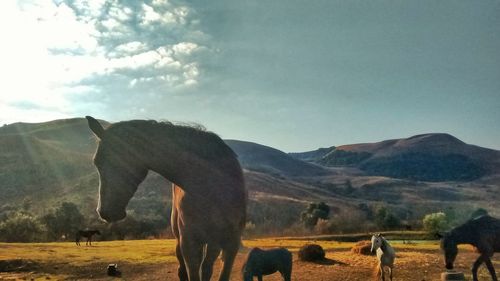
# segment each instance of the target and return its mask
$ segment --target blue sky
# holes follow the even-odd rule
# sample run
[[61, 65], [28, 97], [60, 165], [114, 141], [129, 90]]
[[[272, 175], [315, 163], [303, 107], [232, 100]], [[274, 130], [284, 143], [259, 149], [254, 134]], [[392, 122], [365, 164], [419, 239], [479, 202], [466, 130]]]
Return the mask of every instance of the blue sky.
[[19, 121], [34, 122], [89, 115], [112, 121], [143, 118], [199, 123], [223, 137], [257, 142], [288, 151], [299, 151], [334, 145], [376, 141], [430, 132], [447, 132], [469, 143], [500, 149], [500, 0], [467, 1], [451, 0], [391, 1], [280, 0], [268, 1], [191, 0], [115, 1], [106, 0], [84, 1], [69, 0], [63, 1], [34, 0], [30, 1], [2, 1], [0, 5], [0, 33], [4, 37], [0, 49], [2, 83], [0, 94], [0, 123], [10, 123]]

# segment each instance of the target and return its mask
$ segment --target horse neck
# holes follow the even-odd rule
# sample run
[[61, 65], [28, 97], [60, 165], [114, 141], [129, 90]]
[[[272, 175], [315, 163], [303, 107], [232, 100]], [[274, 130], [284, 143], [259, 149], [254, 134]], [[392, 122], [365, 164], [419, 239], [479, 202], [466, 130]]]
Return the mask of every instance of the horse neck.
[[460, 244], [475, 244], [475, 242], [472, 236], [473, 236], [469, 229], [464, 227], [460, 228], [457, 228], [452, 231], [450, 237], [457, 245]]
[[146, 156], [144, 162], [149, 169], [161, 175], [168, 180], [179, 185], [183, 185], [186, 177], [185, 173], [188, 170], [186, 166], [186, 160], [184, 156], [185, 153], [181, 151], [176, 151], [169, 142], [168, 140], [156, 139], [151, 139], [145, 149], [149, 151], [149, 153], [144, 153]]
[[[147, 164], [150, 170], [153, 170], [175, 184], [188, 189], [192, 186], [194, 186], [193, 181], [199, 181], [199, 175], [204, 175], [204, 178], [211, 177], [215, 177], [219, 173], [214, 172], [221, 166], [228, 161], [234, 161], [238, 164], [237, 159], [219, 159], [212, 161], [210, 161], [201, 157], [192, 151], [177, 146], [175, 144], [183, 141], [178, 139], [174, 141], [170, 139], [162, 137], [158, 137], [150, 140], [151, 146], [158, 150], [151, 153], [149, 153], [150, 157]], [[189, 142], [194, 140], [185, 140]], [[226, 165], [230, 167], [235, 165]], [[148, 146], [146, 149], [151, 150]]]
[[381, 238], [382, 242], [380, 249], [381, 248], [384, 253], [386, 253], [390, 251], [393, 251], [393, 248], [392, 247], [385, 238]]

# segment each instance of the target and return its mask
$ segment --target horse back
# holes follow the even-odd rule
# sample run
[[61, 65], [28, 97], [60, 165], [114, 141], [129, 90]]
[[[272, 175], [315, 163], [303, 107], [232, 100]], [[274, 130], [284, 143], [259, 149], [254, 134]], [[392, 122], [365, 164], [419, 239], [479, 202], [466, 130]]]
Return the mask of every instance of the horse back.
[[264, 275], [268, 275], [274, 273], [278, 271], [283, 272], [290, 272], [292, 265], [292, 255], [287, 249], [283, 248], [279, 248], [264, 250], [257, 248], [253, 248], [250, 252], [247, 259], [247, 263], [253, 264], [255, 270], [260, 273]]

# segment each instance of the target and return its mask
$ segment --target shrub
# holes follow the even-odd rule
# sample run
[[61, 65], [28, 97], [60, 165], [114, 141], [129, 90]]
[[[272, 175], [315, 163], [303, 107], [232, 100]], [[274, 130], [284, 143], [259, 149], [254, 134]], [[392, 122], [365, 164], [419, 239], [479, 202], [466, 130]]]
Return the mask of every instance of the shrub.
[[9, 218], [8, 218], [0, 224], [0, 240], [8, 242], [29, 242], [40, 241], [42, 240], [43, 228], [36, 218], [26, 213], [18, 212], [16, 213], [12, 213]]
[[373, 230], [373, 223], [367, 219], [365, 214], [363, 211], [353, 210], [341, 212], [330, 219], [329, 222], [328, 231], [331, 233], [349, 233], [364, 232], [368, 231]]
[[423, 223], [424, 229], [430, 233], [436, 233], [445, 231], [448, 227], [448, 223], [447, 218], [445, 213], [441, 212], [436, 212], [438, 213], [427, 214], [423, 219]]
[[48, 235], [53, 239], [58, 239], [62, 237], [68, 238], [73, 236], [83, 225], [85, 220], [83, 215], [80, 212], [78, 208], [74, 203], [68, 202], [63, 202], [58, 208], [42, 217], [42, 221], [46, 226], [48, 231]]
[[318, 221], [318, 219], [324, 219], [324, 220], [328, 219], [330, 211], [330, 207], [323, 202], [319, 202], [321, 203], [310, 203], [308, 207], [305, 211], [301, 213], [301, 220], [307, 228], [312, 229], [314, 228]]
[[401, 225], [400, 219], [388, 209], [385, 207], [381, 207], [377, 212], [375, 216], [375, 222], [378, 227], [384, 230], [395, 229], [399, 228]]

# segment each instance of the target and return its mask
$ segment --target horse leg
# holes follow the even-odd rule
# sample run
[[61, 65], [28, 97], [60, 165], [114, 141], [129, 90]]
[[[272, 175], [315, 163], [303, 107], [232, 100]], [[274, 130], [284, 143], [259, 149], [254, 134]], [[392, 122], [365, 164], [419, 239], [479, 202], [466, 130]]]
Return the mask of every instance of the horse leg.
[[179, 263], [178, 272], [178, 277], [180, 281], [189, 281], [188, 278], [186, 267], [180, 244], [180, 237], [178, 218], [178, 209], [177, 211], [178, 203], [178, 195], [175, 191], [176, 189], [175, 185], [172, 185], [172, 198], [171, 221], [171, 229], [173, 234], [176, 239], [176, 248], [175, 250], [177, 259]]
[[280, 271], [281, 274], [284, 280], [285, 281], [291, 281], [292, 264], [289, 265], [291, 266], [286, 266], [286, 268], [284, 270]]
[[390, 279], [390, 281], [394, 280], [393, 279], [393, 268], [391, 267], [389, 267]]
[[220, 247], [214, 245], [209, 243], [206, 247], [206, 252], [202, 265], [202, 281], [210, 281], [213, 271], [213, 266], [221, 251]]
[[232, 241], [228, 241], [228, 242], [223, 248], [223, 268], [220, 275], [219, 280], [220, 281], [229, 281], [230, 276], [232, 267], [240, 245], [240, 240], [239, 236]]
[[485, 260], [485, 263], [489, 272], [491, 276], [493, 281], [498, 281], [495, 270], [492, 263], [490, 258], [488, 256]]
[[187, 271], [189, 281], [201, 281], [200, 271], [203, 258], [203, 244], [197, 241], [197, 239], [193, 237], [185, 237], [185, 233], [183, 238], [182, 234], [180, 243], [182, 254]]
[[263, 279], [262, 274], [260, 274], [256, 277], [258, 277], [258, 281], [263, 281]]
[[178, 271], [178, 276], [180, 281], [188, 281], [188, 277], [187, 273], [186, 268], [182, 254], [179, 241], [177, 239], [176, 252], [176, 256], [178, 260], [179, 264]]
[[280, 272], [282, 276], [284, 281], [291, 281], [291, 273], [287, 268], [286, 271]]
[[383, 281], [385, 281], [385, 275], [384, 266], [382, 264], [380, 265], [381, 279]]
[[481, 255], [474, 263], [472, 269], [472, 273], [473, 281], [478, 281], [477, 273], [479, 266], [483, 263], [484, 259], [483, 255]]

